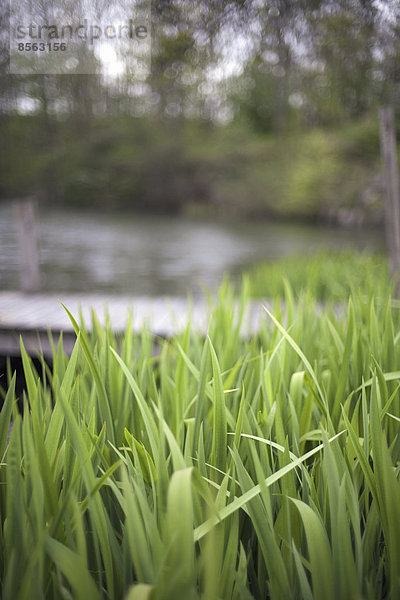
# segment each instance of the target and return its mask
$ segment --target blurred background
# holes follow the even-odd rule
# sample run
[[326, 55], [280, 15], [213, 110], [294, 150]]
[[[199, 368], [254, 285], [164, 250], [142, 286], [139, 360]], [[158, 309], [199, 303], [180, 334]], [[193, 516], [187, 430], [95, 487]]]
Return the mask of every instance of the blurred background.
[[[317, 254], [322, 269], [326, 257], [343, 250], [375, 255], [384, 252], [384, 204], [380, 154], [378, 108], [390, 102], [400, 116], [400, 5], [398, 0], [195, 0], [151, 0], [151, 65], [147, 72], [138, 75], [129, 68], [129, 60], [106, 53], [97, 60], [95, 74], [11, 74], [9, 67], [8, 3], [1, 4], [0, 69], [0, 290], [19, 288], [17, 236], [13, 200], [33, 196], [37, 202], [37, 222], [42, 290], [175, 295], [200, 291], [203, 285], [215, 289], [226, 272], [235, 281], [266, 261]], [[47, 3], [31, 1], [29, 7], [39, 10]], [[129, 15], [129, 0], [120, 3]]]

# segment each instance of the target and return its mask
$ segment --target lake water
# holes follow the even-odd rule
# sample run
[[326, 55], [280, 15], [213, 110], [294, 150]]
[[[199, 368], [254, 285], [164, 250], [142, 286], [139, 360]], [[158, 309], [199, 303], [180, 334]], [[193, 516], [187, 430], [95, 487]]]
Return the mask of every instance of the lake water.
[[[200, 220], [184, 217], [94, 214], [40, 210], [38, 220], [41, 271], [43, 291], [128, 293], [134, 295], [179, 295], [199, 292], [203, 285], [215, 289], [226, 271], [234, 279], [255, 262], [265, 259], [273, 259], [284, 255], [312, 253], [321, 249], [341, 250], [348, 247], [371, 251], [384, 249], [383, 233], [376, 231], [350, 231], [301, 225], [274, 224], [261, 220], [245, 221]], [[0, 204], [0, 290], [19, 290], [19, 262], [14, 211], [10, 204]]]

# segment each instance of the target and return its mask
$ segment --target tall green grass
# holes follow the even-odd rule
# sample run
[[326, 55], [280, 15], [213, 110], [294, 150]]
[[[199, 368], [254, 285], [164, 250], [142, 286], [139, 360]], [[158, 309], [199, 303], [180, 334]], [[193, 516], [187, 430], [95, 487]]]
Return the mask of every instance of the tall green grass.
[[250, 268], [247, 273], [250, 284], [250, 294], [255, 297], [273, 298], [278, 296], [283, 299], [285, 292], [285, 279], [289, 282], [296, 296], [305, 293], [322, 301], [346, 301], [352, 292], [360, 292], [365, 296], [369, 296], [386, 294], [390, 287], [388, 263], [386, 256], [378, 253], [372, 254], [346, 250], [338, 252], [330, 252], [326, 250], [309, 256], [299, 256], [291, 255], [268, 262], [264, 261]]
[[[0, 419], [0, 490], [1, 596], [3, 600], [41, 599], [268, 599], [393, 599], [400, 598], [400, 435], [400, 314], [389, 296], [368, 299], [353, 293], [346, 311], [339, 313], [328, 307], [322, 312], [308, 294], [295, 303], [287, 286], [284, 308], [277, 302], [272, 312], [267, 311], [258, 333], [250, 339], [241, 336], [232, 288], [225, 284], [214, 307], [206, 339], [191, 326], [171, 339], [156, 339], [147, 329], [137, 336], [129, 325], [124, 335], [116, 337], [109, 326], [102, 330], [94, 315], [91, 334], [71, 316], [78, 336], [72, 355], [67, 357], [61, 343], [53, 351], [53, 363], [37, 372], [20, 341], [26, 382], [22, 414], [18, 413], [14, 376], [9, 379]], [[248, 301], [243, 291], [242, 306]]]

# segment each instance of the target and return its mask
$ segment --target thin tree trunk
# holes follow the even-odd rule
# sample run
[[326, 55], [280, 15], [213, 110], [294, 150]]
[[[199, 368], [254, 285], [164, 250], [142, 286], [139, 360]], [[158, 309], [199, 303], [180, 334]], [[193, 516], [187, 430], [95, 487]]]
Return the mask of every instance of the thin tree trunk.
[[380, 126], [381, 148], [382, 158], [384, 167], [385, 201], [386, 234], [391, 276], [396, 282], [396, 295], [399, 295], [400, 287], [400, 211], [399, 178], [395, 129], [393, 108], [389, 105], [380, 109], [379, 113], [380, 117]]

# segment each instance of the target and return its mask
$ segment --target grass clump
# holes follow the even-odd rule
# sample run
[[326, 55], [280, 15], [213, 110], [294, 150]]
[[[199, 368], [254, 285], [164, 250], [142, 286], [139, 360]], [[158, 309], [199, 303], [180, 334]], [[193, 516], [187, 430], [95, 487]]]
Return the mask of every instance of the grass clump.
[[[102, 330], [94, 315], [91, 333], [73, 320], [78, 338], [70, 358], [64, 353], [61, 340], [54, 352], [52, 367], [36, 372], [21, 343], [26, 383], [22, 415], [17, 410], [14, 376], [9, 375], [8, 388], [0, 415], [0, 522], [2, 599], [106, 598], [111, 599], [284, 599], [399, 598], [400, 590], [399, 382], [400, 378], [399, 313], [389, 296], [367, 300], [354, 293], [345, 312], [339, 315], [328, 307], [321, 313], [309, 296], [303, 296], [295, 306], [288, 286], [284, 311], [279, 301], [251, 339], [241, 336], [241, 313], [236, 313], [233, 291], [225, 284], [211, 317], [206, 339], [191, 326], [171, 339], [155, 339], [147, 329], [136, 335], [129, 324], [124, 335], [116, 338], [109, 326]], [[247, 300], [243, 291], [242, 309]]]
[[257, 297], [272, 298], [276, 297], [283, 298], [285, 294], [285, 279], [289, 282], [296, 296], [307, 293], [321, 301], [346, 301], [351, 293], [356, 292], [368, 297], [383, 295], [390, 289], [389, 271], [387, 258], [382, 254], [374, 254], [350, 251], [332, 252], [326, 250], [310, 256], [287, 256], [268, 262], [263, 262], [255, 265], [247, 272], [250, 288], [250, 295]]

